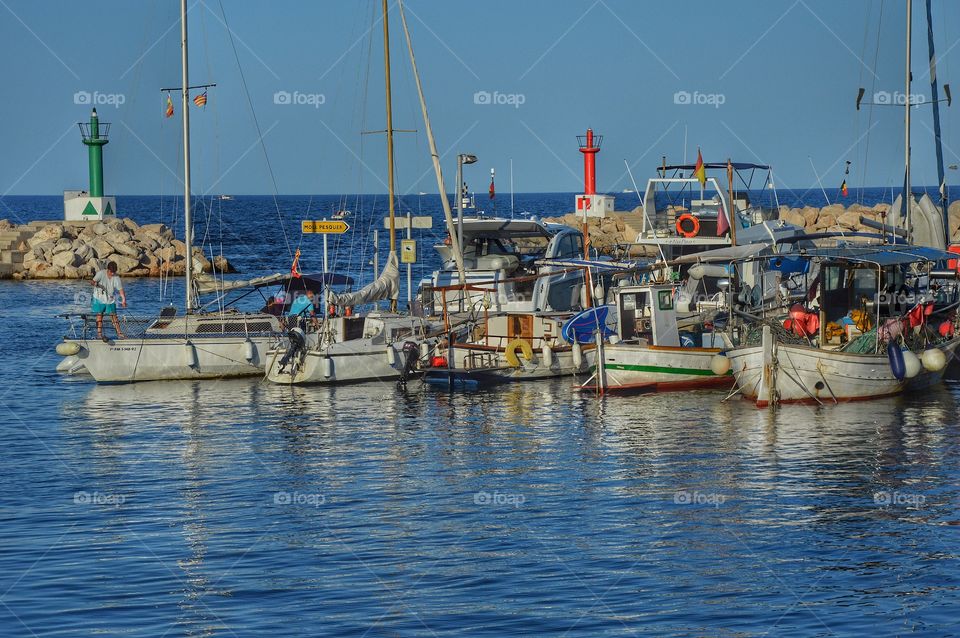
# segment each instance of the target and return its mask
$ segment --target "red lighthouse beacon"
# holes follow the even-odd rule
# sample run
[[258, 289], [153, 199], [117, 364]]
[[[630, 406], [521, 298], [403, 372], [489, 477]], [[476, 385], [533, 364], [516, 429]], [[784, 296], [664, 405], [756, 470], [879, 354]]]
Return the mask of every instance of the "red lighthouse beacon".
[[600, 149], [603, 137], [602, 135], [594, 135], [593, 129], [587, 129], [585, 136], [578, 136], [579, 149], [584, 159], [584, 189], [583, 194], [576, 197], [576, 209], [577, 213], [592, 217], [604, 217], [614, 211], [614, 197], [607, 195], [597, 195], [596, 190], [596, 156]]

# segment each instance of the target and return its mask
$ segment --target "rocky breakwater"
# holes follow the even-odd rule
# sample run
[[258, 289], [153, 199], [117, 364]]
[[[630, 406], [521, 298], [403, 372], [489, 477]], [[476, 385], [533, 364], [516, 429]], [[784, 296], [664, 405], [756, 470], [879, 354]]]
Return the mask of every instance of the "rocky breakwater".
[[[878, 231], [862, 223], [861, 218], [886, 224], [890, 205], [885, 203], [880, 203], [871, 207], [854, 203], [845, 208], [842, 204], [833, 204], [822, 208], [808, 207], [803, 208], [780, 206], [779, 219], [803, 228], [809, 233], [820, 232], [870, 232], [874, 233]], [[960, 201], [955, 201], [948, 206], [951, 238], [954, 242], [958, 240], [958, 231], [960, 231]]]
[[[602, 254], [621, 257], [625, 248], [630, 256], [643, 256], [648, 252], [644, 246], [627, 246], [635, 242], [640, 230], [641, 225], [638, 221], [640, 217], [639, 208], [631, 213], [614, 213], [604, 218], [588, 217], [587, 221], [591, 247]], [[571, 213], [558, 217], [545, 217], [542, 221], [546, 223], [553, 223], [566, 225], [581, 230], [583, 223], [583, 216], [575, 213]]]
[[[4, 220], [0, 221], [0, 232], [14, 232], [21, 230], [22, 239], [9, 251], [23, 256], [10, 276], [15, 279], [87, 279], [110, 261], [116, 262], [120, 276], [137, 277], [156, 277], [168, 275], [184, 275], [186, 267], [186, 246], [182, 241], [175, 239], [172, 230], [162, 224], [139, 225], [131, 219], [117, 219], [106, 222], [86, 223], [57, 222], [45, 223], [35, 231], [36, 223], [20, 228]], [[236, 272], [228, 260], [218, 255], [210, 262], [203, 254], [201, 248], [193, 248], [194, 263], [205, 272]]]

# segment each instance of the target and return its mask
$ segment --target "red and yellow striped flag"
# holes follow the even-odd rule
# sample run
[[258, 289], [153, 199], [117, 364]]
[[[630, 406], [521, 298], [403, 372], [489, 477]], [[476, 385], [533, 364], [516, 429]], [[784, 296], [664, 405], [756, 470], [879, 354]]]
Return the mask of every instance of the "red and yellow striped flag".
[[694, 175], [699, 182], [701, 186], [701, 188], [705, 186], [706, 180], [706, 175], [705, 168], [700, 149], [698, 147], [698, 154], [694, 172]]
[[169, 118], [174, 115], [174, 107], [170, 94], [167, 95], [167, 100], [165, 113], [165, 117]]
[[205, 90], [203, 93], [196, 96], [193, 101], [196, 106], [201, 107], [205, 106], [207, 102], [207, 93]]

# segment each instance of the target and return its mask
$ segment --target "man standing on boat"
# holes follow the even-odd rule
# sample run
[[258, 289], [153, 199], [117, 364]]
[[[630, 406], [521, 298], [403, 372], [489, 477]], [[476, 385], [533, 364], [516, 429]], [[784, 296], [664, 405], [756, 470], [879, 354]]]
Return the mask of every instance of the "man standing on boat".
[[317, 327], [318, 323], [316, 316], [315, 293], [311, 290], [306, 290], [305, 294], [296, 296], [289, 310], [288, 315], [293, 318], [299, 323], [301, 319], [309, 317], [313, 326]]
[[94, 287], [92, 303], [92, 312], [96, 314], [96, 319], [98, 338], [107, 341], [103, 333], [103, 314], [110, 316], [118, 338], [124, 338], [116, 312], [116, 300], [119, 296], [121, 307], [126, 308], [126, 299], [121, 280], [117, 275], [117, 264], [112, 261], [107, 264], [106, 270], [97, 271], [91, 282]]

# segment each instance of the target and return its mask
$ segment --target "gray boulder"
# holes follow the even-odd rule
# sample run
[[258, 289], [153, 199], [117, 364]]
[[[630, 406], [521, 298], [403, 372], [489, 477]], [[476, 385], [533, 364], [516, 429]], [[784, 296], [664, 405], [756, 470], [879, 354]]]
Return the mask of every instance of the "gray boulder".
[[96, 257], [104, 258], [115, 251], [114, 246], [101, 237], [97, 237], [91, 241], [86, 245], [94, 252]]
[[73, 243], [68, 239], [64, 238], [57, 241], [51, 252], [55, 255], [63, 252], [68, 251], [73, 249]]
[[90, 257], [94, 256], [94, 250], [88, 245], [84, 243], [79, 243], [74, 245], [73, 251], [84, 263], [88, 261]]
[[28, 244], [32, 247], [41, 243], [51, 242], [52, 245], [63, 237], [63, 227], [57, 224], [51, 224], [46, 226], [45, 226], [35, 233], [32, 237], [27, 240]]
[[139, 261], [126, 256], [114, 253], [108, 256], [105, 261], [109, 262], [112, 261], [117, 264], [117, 271], [119, 275], [128, 274], [133, 270], [139, 266]]
[[68, 266], [73, 267], [78, 265], [82, 262], [78, 256], [71, 251], [56, 253], [52, 258], [50, 263], [61, 268], [67, 267]]
[[139, 259], [142, 252], [140, 248], [136, 245], [131, 243], [119, 243], [110, 242], [116, 253], [136, 259]]
[[36, 262], [28, 271], [31, 278], [42, 279], [58, 279], [62, 277], [63, 271], [61, 267], [44, 262]]
[[169, 240], [173, 240], [173, 232], [165, 224], [160, 223], [156, 224], [147, 224], [139, 226], [139, 231], [145, 233], [153, 233]]

